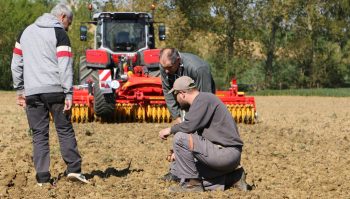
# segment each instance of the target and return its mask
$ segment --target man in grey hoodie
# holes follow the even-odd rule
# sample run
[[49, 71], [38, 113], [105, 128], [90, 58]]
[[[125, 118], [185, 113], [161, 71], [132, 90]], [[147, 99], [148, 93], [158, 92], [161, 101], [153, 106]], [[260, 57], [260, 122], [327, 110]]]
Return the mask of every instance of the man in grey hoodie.
[[60, 148], [63, 159], [67, 165], [65, 173], [70, 180], [79, 180], [86, 183], [88, 182], [81, 173], [81, 157], [78, 150], [74, 130], [69, 118], [69, 111], [72, 105], [73, 77], [72, 55], [69, 37], [66, 32], [71, 24], [73, 19], [73, 13], [65, 4], [57, 4], [51, 11], [51, 13], [45, 13], [32, 24], [25, 28], [18, 38], [15, 45], [11, 66], [14, 87], [17, 91], [17, 104], [27, 109], [26, 110], [29, 125], [33, 132], [33, 158], [38, 185], [42, 186], [45, 183], [52, 183], [51, 175], [49, 170], [50, 162], [49, 137], [49, 113], [52, 114], [59, 140]]

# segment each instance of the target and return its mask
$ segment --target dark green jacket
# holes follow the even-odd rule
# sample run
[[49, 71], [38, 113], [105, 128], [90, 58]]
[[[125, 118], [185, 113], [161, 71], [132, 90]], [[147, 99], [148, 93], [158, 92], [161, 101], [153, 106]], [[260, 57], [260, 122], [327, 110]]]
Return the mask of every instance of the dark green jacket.
[[173, 86], [175, 80], [179, 77], [184, 76], [188, 76], [192, 78], [195, 82], [197, 89], [202, 92], [208, 92], [215, 93], [215, 84], [212, 76], [210, 70], [209, 64], [197, 56], [193, 54], [187, 53], [180, 53], [181, 60], [181, 64], [176, 74], [172, 75], [167, 75], [162, 67], [160, 67], [160, 71], [162, 82], [163, 91], [165, 98], [166, 103], [169, 110], [173, 119], [180, 117], [180, 108], [173, 94], [168, 94], [168, 92]]

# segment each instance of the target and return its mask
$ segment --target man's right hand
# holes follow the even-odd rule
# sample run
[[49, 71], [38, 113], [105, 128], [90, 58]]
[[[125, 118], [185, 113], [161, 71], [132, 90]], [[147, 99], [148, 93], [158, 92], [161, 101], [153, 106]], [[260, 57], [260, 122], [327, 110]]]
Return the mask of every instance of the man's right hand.
[[68, 99], [65, 100], [65, 105], [63, 111], [66, 112], [64, 111], [69, 111], [71, 109], [72, 105], [72, 100]]
[[26, 108], [26, 105], [25, 96], [22, 94], [18, 95], [17, 94], [16, 103], [16, 104], [24, 108]]
[[164, 140], [166, 140], [169, 135], [170, 135], [170, 130], [172, 129], [168, 128], [164, 128], [166, 129], [162, 129], [159, 133], [159, 137]]

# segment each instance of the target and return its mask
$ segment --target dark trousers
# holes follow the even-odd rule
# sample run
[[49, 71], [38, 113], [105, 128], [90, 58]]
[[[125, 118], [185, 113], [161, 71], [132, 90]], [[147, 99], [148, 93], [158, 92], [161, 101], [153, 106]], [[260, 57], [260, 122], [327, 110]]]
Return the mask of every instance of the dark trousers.
[[63, 112], [65, 97], [64, 93], [47, 93], [28, 96], [26, 98], [27, 109], [26, 110], [30, 128], [32, 129], [33, 135], [33, 159], [36, 172], [36, 178], [39, 183], [48, 182], [51, 176], [49, 171], [50, 161], [49, 134], [49, 112], [51, 112], [58, 136], [61, 154], [67, 166], [67, 173], [81, 173], [81, 157], [78, 150], [74, 130], [68, 114], [64, 113]]

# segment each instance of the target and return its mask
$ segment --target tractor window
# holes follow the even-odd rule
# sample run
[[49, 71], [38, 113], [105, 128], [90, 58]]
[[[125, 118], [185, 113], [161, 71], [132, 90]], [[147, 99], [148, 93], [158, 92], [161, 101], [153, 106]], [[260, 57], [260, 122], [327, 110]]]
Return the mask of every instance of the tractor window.
[[142, 48], [146, 47], [145, 23], [139, 20], [110, 20], [105, 23], [104, 28], [104, 41], [105, 47], [109, 48], [115, 52], [134, 52]]
[[102, 39], [101, 28], [101, 24], [99, 24], [97, 25], [96, 34], [96, 45], [95, 43], [96, 47], [96, 48], [100, 48], [102, 43]]

